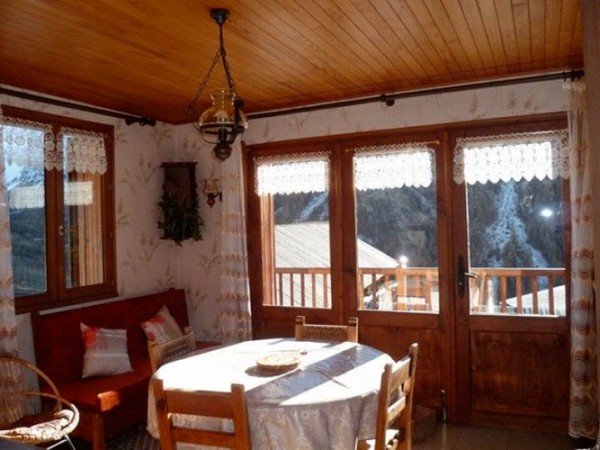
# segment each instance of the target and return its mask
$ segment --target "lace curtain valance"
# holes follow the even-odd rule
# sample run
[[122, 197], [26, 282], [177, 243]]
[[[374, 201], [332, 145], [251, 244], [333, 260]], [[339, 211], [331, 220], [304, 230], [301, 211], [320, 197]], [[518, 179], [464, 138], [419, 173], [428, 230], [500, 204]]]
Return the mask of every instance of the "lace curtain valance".
[[44, 166], [44, 157], [45, 153], [55, 153], [54, 134], [50, 125], [45, 124], [22, 119], [0, 116], [0, 131], [1, 135], [0, 146], [7, 164], [13, 164], [38, 170], [43, 170]]
[[62, 166], [66, 172], [93, 173], [105, 174], [107, 167], [107, 163], [104, 138], [103, 133], [75, 129], [71, 128], [62, 128], [57, 137], [57, 151], [55, 157], [51, 162], [46, 161], [46, 166], [48, 169], [49, 164], [53, 164], [54, 168], [58, 169]]
[[329, 175], [329, 153], [313, 153], [311, 154], [303, 154], [268, 156], [255, 158], [256, 169], [255, 174], [255, 188], [258, 195], [289, 194], [319, 192], [324, 192], [328, 191]]
[[355, 174], [355, 186], [357, 190], [400, 188], [404, 186], [411, 187], [425, 187], [430, 186], [433, 180], [433, 150], [425, 144], [408, 144], [365, 147], [355, 150], [354, 158]]
[[569, 178], [568, 134], [566, 130], [538, 133], [527, 133], [458, 139], [454, 153], [453, 178], [456, 183], [465, 183], [470, 184], [492, 182], [492, 183], [525, 180], [529, 181], [536, 178], [541, 180], [545, 178], [553, 179], [557, 177]]
[[102, 133], [63, 127], [55, 137], [51, 125], [22, 119], [0, 116], [0, 131], [1, 135], [0, 146], [7, 163], [39, 170], [50, 169], [103, 174], [107, 169], [107, 164], [104, 137]]

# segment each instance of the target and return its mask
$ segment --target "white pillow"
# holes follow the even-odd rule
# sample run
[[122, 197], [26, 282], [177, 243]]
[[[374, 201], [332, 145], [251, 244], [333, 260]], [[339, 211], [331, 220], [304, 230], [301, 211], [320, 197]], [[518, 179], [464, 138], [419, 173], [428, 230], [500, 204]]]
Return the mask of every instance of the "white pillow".
[[175, 320], [170, 313], [166, 305], [163, 305], [157, 313], [151, 318], [141, 324], [148, 340], [158, 344], [168, 342], [172, 340], [183, 336], [183, 332]]
[[80, 322], [80, 327], [85, 350], [83, 361], [83, 365], [82, 378], [103, 375], [115, 375], [133, 371], [127, 350], [127, 335], [125, 329], [110, 329], [88, 326]]

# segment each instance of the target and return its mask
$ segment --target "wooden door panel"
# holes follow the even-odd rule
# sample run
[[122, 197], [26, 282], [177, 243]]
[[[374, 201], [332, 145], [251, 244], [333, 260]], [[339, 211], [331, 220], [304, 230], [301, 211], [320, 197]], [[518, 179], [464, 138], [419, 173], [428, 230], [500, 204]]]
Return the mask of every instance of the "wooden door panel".
[[474, 411], [495, 412], [561, 418], [566, 418], [568, 406], [568, 383], [564, 383], [564, 373], [568, 363], [568, 340], [564, 335], [525, 333], [485, 332], [472, 332], [471, 337], [471, 376], [472, 390], [471, 405]]
[[419, 355], [417, 367], [415, 394], [415, 400], [418, 404], [436, 408], [440, 408], [440, 394], [443, 384], [442, 370], [444, 366], [444, 355], [448, 355], [448, 351], [443, 350], [440, 330], [420, 327], [397, 326], [386, 327], [362, 324], [359, 317], [359, 342], [372, 346], [388, 353], [396, 360], [405, 356], [411, 343], [419, 342]]

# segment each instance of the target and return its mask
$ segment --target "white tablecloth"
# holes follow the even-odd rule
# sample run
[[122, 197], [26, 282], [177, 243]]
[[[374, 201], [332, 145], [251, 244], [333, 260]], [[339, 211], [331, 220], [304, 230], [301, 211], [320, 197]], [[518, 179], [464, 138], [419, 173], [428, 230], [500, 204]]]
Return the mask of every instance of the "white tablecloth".
[[[184, 359], [164, 365], [153, 376], [162, 379], [166, 388], [229, 392], [232, 382], [245, 385], [253, 448], [261, 450], [353, 450], [357, 439], [371, 438], [374, 434], [378, 391], [384, 365], [393, 360], [387, 354], [367, 346], [348, 342], [340, 343], [313, 342], [279, 338], [244, 342], [194, 354]], [[291, 352], [300, 355], [300, 365], [296, 369], [280, 374], [266, 373], [255, 365], [261, 356], [279, 352]], [[150, 389], [148, 413], [148, 431], [157, 439], [158, 433], [154, 400]], [[214, 426], [227, 429], [231, 424], [220, 419]], [[200, 448], [180, 445], [179, 449]]]

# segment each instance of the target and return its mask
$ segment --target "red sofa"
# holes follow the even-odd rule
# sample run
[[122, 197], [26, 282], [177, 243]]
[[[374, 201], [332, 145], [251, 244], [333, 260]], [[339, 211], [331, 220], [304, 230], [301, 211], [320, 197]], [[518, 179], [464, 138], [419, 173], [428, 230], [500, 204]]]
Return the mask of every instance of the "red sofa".
[[[146, 421], [147, 407], [148, 381], [152, 374], [148, 354], [146, 337], [140, 324], [153, 316], [165, 304], [182, 329], [189, 324], [184, 290], [173, 289], [164, 292], [116, 301], [99, 305], [54, 313], [32, 315], [32, 323], [37, 366], [55, 382], [62, 396], [74, 403], [80, 411], [80, 422], [73, 434], [93, 443], [93, 450], [104, 450], [106, 440], [121, 432]], [[80, 322], [97, 327], [126, 329], [128, 350], [133, 371], [122, 375], [93, 377], [82, 379], [84, 349], [81, 337]], [[199, 349], [216, 343], [198, 343]]]

